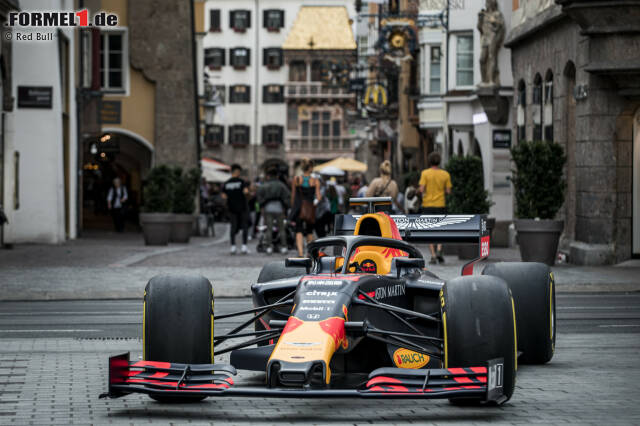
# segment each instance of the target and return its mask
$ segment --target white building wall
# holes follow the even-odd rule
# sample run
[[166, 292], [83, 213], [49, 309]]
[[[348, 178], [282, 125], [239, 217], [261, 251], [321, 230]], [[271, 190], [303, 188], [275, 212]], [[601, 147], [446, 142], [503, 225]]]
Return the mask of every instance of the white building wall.
[[[205, 6], [205, 29], [207, 33], [202, 39], [202, 46], [199, 55], [199, 80], [203, 81], [204, 67], [204, 49], [214, 47], [225, 48], [226, 64], [221, 70], [209, 71], [211, 83], [215, 85], [225, 85], [225, 104], [216, 111], [215, 123], [225, 125], [225, 144], [229, 141], [228, 126], [237, 124], [250, 125], [251, 144], [262, 144], [261, 126], [272, 124], [284, 126], [284, 136], [286, 140], [286, 128], [287, 112], [285, 103], [271, 104], [264, 104], [262, 97], [262, 86], [269, 84], [285, 85], [288, 78], [288, 66], [284, 65], [275, 71], [263, 65], [263, 48], [282, 47], [301, 6], [346, 6], [350, 17], [355, 17], [354, 1], [346, 0], [304, 0], [300, 1], [284, 0], [208, 0]], [[251, 10], [251, 26], [243, 33], [237, 33], [230, 26], [229, 11], [238, 9]], [[269, 32], [263, 25], [263, 12], [266, 8], [284, 10], [284, 27], [278, 32]], [[244, 70], [236, 70], [230, 64], [230, 48], [243, 47], [251, 49], [250, 65]], [[229, 104], [229, 87], [236, 84], [243, 84], [251, 86], [251, 103]], [[219, 9], [221, 18], [221, 32], [209, 32], [210, 9]]]
[[[18, 41], [14, 39], [12, 57], [12, 93], [16, 99], [13, 111], [5, 114], [5, 183], [4, 206], [9, 222], [4, 229], [4, 242], [9, 243], [38, 242], [43, 243], [59, 243], [65, 240], [65, 208], [61, 82], [57, 29], [48, 30], [40, 29], [40, 33], [50, 32], [54, 34], [54, 41]], [[63, 33], [67, 36], [69, 45], [69, 169], [70, 184], [69, 191], [69, 236], [75, 239], [77, 178], [76, 155], [76, 116], [74, 82], [75, 78], [74, 49], [74, 29], [64, 29]], [[17, 108], [17, 86], [48, 86], [52, 88], [52, 109]], [[51, 1], [23, 0], [20, 4], [22, 10], [73, 10], [73, 1]], [[19, 152], [18, 182], [15, 178], [16, 173], [14, 157]], [[19, 207], [15, 209], [14, 191], [18, 184]], [[28, 28], [13, 31], [27, 33]]]

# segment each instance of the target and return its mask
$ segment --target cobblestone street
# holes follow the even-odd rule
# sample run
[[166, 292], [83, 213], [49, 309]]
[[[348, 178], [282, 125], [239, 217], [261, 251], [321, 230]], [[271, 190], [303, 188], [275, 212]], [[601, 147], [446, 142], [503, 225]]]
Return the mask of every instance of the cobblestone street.
[[[217, 424], [283, 424], [294, 423], [317, 424], [559, 424], [639, 424], [640, 414], [636, 396], [640, 390], [640, 371], [637, 367], [637, 355], [640, 350], [638, 295], [619, 294], [559, 297], [557, 354], [547, 366], [521, 366], [518, 371], [517, 388], [511, 401], [500, 407], [454, 407], [445, 401], [314, 399], [210, 398], [201, 403], [162, 405], [140, 394], [113, 400], [98, 399], [98, 395], [106, 390], [108, 356], [131, 350], [132, 360], [140, 356], [140, 340], [133, 338], [118, 339], [86, 338], [14, 338], [9, 334], [0, 334], [0, 424], [184, 424]], [[131, 327], [139, 327], [139, 301], [114, 302], [114, 321], [129, 312], [135, 313]], [[216, 312], [226, 312], [248, 306], [248, 299], [224, 299], [216, 303]], [[23, 321], [16, 310], [29, 308], [5, 302], [0, 308], [18, 320], [3, 318], [2, 329], [8, 329], [7, 324]], [[603, 317], [619, 318], [607, 328], [593, 326], [587, 319], [599, 310]], [[260, 383], [264, 375], [243, 372], [235, 383], [250, 381]], [[225, 320], [216, 322], [216, 333], [228, 331], [236, 323]], [[41, 322], [56, 322], [44, 313]], [[87, 318], [76, 316], [76, 321], [87, 324]], [[31, 321], [31, 328], [41, 327], [36, 319]], [[228, 361], [224, 354], [215, 361]], [[606, 310], [600, 301], [606, 301], [610, 308]], [[75, 301], [73, 311], [79, 311]], [[66, 309], [60, 304], [57, 311]]]

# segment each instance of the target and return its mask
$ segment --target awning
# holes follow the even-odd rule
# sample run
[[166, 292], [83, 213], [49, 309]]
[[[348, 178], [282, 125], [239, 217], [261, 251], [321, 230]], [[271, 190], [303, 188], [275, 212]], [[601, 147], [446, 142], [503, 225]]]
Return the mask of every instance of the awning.
[[368, 168], [366, 164], [356, 160], [344, 157], [340, 157], [325, 163], [318, 165], [314, 167], [314, 171], [320, 172], [326, 167], [335, 167], [341, 170], [349, 172], [366, 172]]
[[223, 163], [207, 158], [203, 158], [201, 161], [202, 175], [207, 182], [213, 182], [217, 183], [224, 182], [231, 178], [231, 174], [226, 171], [231, 168]]

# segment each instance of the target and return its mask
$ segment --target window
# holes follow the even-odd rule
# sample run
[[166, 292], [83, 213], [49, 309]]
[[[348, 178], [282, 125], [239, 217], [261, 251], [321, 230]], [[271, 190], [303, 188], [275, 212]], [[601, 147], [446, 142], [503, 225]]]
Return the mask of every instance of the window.
[[205, 65], [210, 69], [215, 70], [220, 68], [225, 65], [225, 50], [222, 48], [206, 48], [205, 51]]
[[341, 121], [339, 120], [334, 120], [332, 123], [332, 135], [335, 137], [339, 137], [341, 134]]
[[284, 27], [284, 10], [269, 9], [263, 11], [263, 27], [270, 31], [279, 31], [280, 28]]
[[100, 62], [100, 73], [101, 89], [108, 91], [125, 91], [126, 84], [125, 79], [125, 71], [128, 67], [125, 51], [125, 32], [106, 31], [100, 34]]
[[237, 32], [245, 32], [251, 25], [251, 14], [249, 10], [231, 10], [230, 13], [230, 26]]
[[237, 69], [243, 69], [250, 65], [250, 49], [246, 48], [235, 48], [230, 50], [230, 62], [233, 67]]
[[297, 130], [298, 128], [298, 109], [297, 105], [289, 105], [287, 108], [287, 129], [292, 130]]
[[525, 119], [526, 107], [526, 86], [523, 80], [520, 80], [518, 84], [517, 95], [517, 116], [516, 120], [517, 128], [517, 138], [518, 142], [523, 142], [526, 138], [526, 123]]
[[473, 86], [473, 35], [461, 35], [457, 37], [456, 52], [456, 86]]
[[205, 132], [205, 145], [208, 147], [216, 147], [224, 143], [224, 126], [220, 125], [207, 125]]
[[303, 82], [307, 80], [306, 74], [307, 68], [305, 61], [292, 61], [289, 66], [289, 81], [298, 82]]
[[229, 143], [236, 146], [245, 146], [249, 144], [249, 135], [250, 127], [246, 125], [232, 125], [229, 129]]
[[284, 87], [281, 85], [264, 85], [263, 88], [263, 103], [280, 103], [284, 102]]
[[250, 87], [247, 85], [234, 85], [230, 87], [230, 96], [229, 103], [250, 103]]
[[213, 9], [211, 10], [210, 11], [210, 24], [209, 31], [212, 32], [217, 32], [221, 31], [220, 9]]
[[226, 90], [224, 85], [212, 85], [205, 82], [205, 90], [204, 97], [206, 101], [220, 102], [220, 104], [224, 104], [226, 98], [225, 94]]
[[262, 141], [264, 145], [271, 146], [277, 146], [282, 144], [283, 138], [283, 130], [284, 132], [283, 126], [277, 125], [267, 125], [262, 127]]
[[533, 140], [542, 140], [542, 118], [543, 96], [542, 79], [539, 73], [535, 75], [534, 82], [532, 97], [532, 109], [533, 131]]
[[358, 55], [361, 59], [362, 58], [366, 57], [368, 54], [368, 36], [364, 35], [366, 36], [358, 36], [357, 40], [358, 44], [357, 49], [358, 47]]
[[263, 65], [268, 67], [270, 69], [276, 69], [280, 68], [283, 64], [283, 54], [281, 48], [265, 48], [263, 51]]
[[309, 122], [308, 120], [304, 120], [302, 121], [301, 122], [301, 136], [305, 137], [309, 136]]
[[323, 65], [322, 61], [318, 60], [314, 60], [311, 65], [311, 81], [322, 81], [323, 71]]
[[430, 50], [430, 75], [429, 94], [441, 94], [441, 50], [439, 46], [432, 46]]
[[553, 73], [549, 69], [545, 77], [544, 88], [544, 100], [543, 113], [544, 139], [546, 141], [553, 141]]

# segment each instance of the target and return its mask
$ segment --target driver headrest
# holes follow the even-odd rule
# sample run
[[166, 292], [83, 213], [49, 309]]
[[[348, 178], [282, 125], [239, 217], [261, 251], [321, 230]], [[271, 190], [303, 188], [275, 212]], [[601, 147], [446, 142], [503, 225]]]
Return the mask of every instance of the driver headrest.
[[397, 239], [401, 239], [399, 232], [395, 223], [392, 218], [383, 212], [379, 212], [375, 213], [363, 214], [358, 220], [355, 226], [354, 235], [363, 235]]

